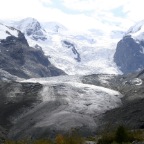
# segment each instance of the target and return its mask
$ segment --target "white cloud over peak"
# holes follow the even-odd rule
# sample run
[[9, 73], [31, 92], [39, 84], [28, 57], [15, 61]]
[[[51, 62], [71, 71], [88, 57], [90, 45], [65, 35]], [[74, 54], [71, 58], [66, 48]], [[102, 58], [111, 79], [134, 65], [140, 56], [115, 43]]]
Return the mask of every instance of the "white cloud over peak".
[[38, 0], [43, 3], [50, 4], [52, 3], [52, 0]]
[[109, 1], [105, 0], [62, 0], [62, 1], [65, 7], [66, 6], [68, 8], [76, 10], [84, 11], [88, 10], [92, 11], [90, 10], [100, 10], [105, 11], [113, 9], [123, 5], [123, 4], [127, 2], [127, 0], [107, 0]]
[[143, 12], [144, 14], [143, 4], [143, 0], [0, 0], [0, 19], [15, 19], [29, 17], [33, 17], [39, 20], [46, 21], [56, 21], [63, 24], [68, 27], [74, 30], [81, 30], [92, 28], [99, 28], [107, 30], [113, 27], [114, 28], [128, 29], [131, 25], [140, 20], [144, 19]]
[[126, 28], [128, 27], [135, 22], [140, 20], [144, 19], [143, 12], [144, 14], [143, 1], [144, 0], [60, 0], [64, 3], [63, 4], [65, 7], [70, 9], [79, 11], [84, 13], [88, 11], [90, 11], [92, 12], [88, 15], [96, 19], [100, 19], [99, 20], [111, 23], [118, 23], [121, 25], [125, 26]]

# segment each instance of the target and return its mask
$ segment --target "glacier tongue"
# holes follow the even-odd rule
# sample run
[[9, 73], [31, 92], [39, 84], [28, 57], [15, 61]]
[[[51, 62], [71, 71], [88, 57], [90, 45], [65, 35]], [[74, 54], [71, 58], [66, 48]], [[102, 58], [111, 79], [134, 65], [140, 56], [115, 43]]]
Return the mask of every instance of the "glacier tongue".
[[121, 99], [122, 95], [118, 92], [110, 89], [99, 86], [96, 86], [88, 84], [84, 84], [80, 81], [82, 77], [78, 76], [61, 76], [57, 77], [49, 78], [31, 79], [23, 81], [24, 82], [38, 82], [42, 84], [43, 84], [43, 89], [40, 93], [41, 96], [44, 102], [49, 101], [55, 101], [59, 100], [64, 102], [64, 103], [69, 106], [64, 110], [71, 112], [73, 112], [83, 114], [98, 114], [98, 115], [108, 110], [112, 109], [121, 105]]
[[[12, 129], [10, 133], [12, 137], [20, 137], [32, 135], [32, 137], [43, 136], [43, 132], [46, 132], [46, 136], [52, 136], [58, 133], [69, 132], [73, 129], [80, 130], [84, 134], [89, 135], [94, 134], [96, 130], [100, 123], [101, 117], [106, 111], [117, 107], [121, 105], [121, 99], [122, 95], [118, 92], [104, 87], [81, 83], [85, 77], [81, 76], [70, 76], [66, 75], [68, 76], [63, 76], [43, 78], [35, 78], [21, 81], [21, 82], [40, 83], [44, 86], [39, 93], [39, 97], [42, 102], [26, 113], [22, 117], [18, 122], [16, 126]], [[108, 77], [101, 75], [98, 80], [102, 80], [109, 84], [108, 78], [112, 78], [110, 74]], [[23, 132], [21, 136], [21, 131]], [[30, 125], [33, 124], [35, 125]]]

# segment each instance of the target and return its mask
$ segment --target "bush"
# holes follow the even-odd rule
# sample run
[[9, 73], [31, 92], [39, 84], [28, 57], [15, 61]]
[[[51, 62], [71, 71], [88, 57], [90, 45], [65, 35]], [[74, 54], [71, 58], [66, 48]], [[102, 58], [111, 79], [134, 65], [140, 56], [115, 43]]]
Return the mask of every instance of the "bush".
[[135, 140], [134, 135], [130, 132], [127, 131], [125, 127], [121, 126], [119, 126], [116, 131], [112, 132], [109, 132], [103, 135], [102, 136], [98, 141], [98, 144], [126, 144], [131, 142]]
[[18, 141], [6, 140], [4, 144], [53, 144], [52, 141], [43, 139], [39, 140], [20, 140]]
[[84, 139], [79, 135], [78, 131], [74, 130], [73, 129], [70, 133], [64, 136], [64, 144], [83, 144], [84, 143]]
[[5, 141], [5, 143], [3, 144], [84, 144], [84, 140], [81, 136], [80, 137], [76, 131], [74, 131], [64, 136], [60, 134], [58, 134], [54, 140], [43, 139], [35, 140], [25, 140], [15, 141], [9, 140]]
[[98, 144], [111, 144], [115, 139], [115, 134], [111, 132], [106, 132], [108, 133], [103, 134], [101, 138], [98, 140]]
[[132, 132], [134, 139], [134, 140], [139, 141], [144, 141], [144, 130], [135, 130]]
[[64, 137], [63, 136], [59, 134], [59, 135], [56, 136], [55, 140], [56, 144], [64, 144]]
[[123, 126], [119, 126], [117, 129], [115, 137], [116, 142], [120, 143], [124, 142], [128, 142], [129, 140], [128, 132], [127, 131]]

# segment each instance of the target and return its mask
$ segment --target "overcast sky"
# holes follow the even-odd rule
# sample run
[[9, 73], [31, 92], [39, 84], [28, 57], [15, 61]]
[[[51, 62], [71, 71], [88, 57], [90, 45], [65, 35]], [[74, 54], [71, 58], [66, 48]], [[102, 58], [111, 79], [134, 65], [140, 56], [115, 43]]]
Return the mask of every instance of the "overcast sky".
[[111, 27], [115, 28], [119, 27], [123, 29], [127, 29], [128, 28], [136, 22], [144, 19], [144, 15], [143, 0], [0, 0], [0, 19], [16, 19], [29, 17], [33, 17], [39, 20], [44, 21], [55, 21], [60, 23], [63, 24], [69, 28], [76, 30], [82, 30], [94, 28], [99, 29], [99, 28], [107, 30]]

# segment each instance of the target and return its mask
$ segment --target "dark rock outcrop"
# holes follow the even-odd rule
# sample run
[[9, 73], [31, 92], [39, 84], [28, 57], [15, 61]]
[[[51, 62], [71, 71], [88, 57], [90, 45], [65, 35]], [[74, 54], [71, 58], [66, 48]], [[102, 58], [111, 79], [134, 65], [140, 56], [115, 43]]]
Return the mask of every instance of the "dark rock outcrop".
[[1, 111], [0, 116], [0, 125], [2, 125], [4, 127], [9, 128], [11, 125], [12, 124], [10, 118], [15, 115], [15, 117], [19, 117], [22, 113], [20, 113], [24, 111], [29, 108], [27, 107], [33, 107], [31, 106], [35, 103], [39, 103], [41, 100], [39, 99], [41, 99], [38, 92], [42, 89], [42, 85], [37, 83], [37, 84], [30, 83], [26, 83], [10, 82], [2, 82], [1, 80], [0, 87], [0, 93], [1, 91], [0, 97], [1, 101], [0, 102], [0, 107]]
[[40, 103], [41, 102], [41, 98], [39, 94], [39, 92], [42, 88], [42, 85], [37, 83], [20, 83], [12, 81], [4, 81], [0, 80], [0, 119], [0, 143], [6, 139], [7, 139], [8, 129], [9, 131], [10, 127], [14, 125], [16, 120], [22, 116], [22, 114], [28, 111], [34, 107], [35, 105]]
[[142, 41], [136, 42], [136, 40], [135, 40], [129, 36], [124, 36], [126, 37], [122, 37], [124, 38], [118, 42], [116, 50], [114, 57], [114, 60], [117, 65], [123, 73], [127, 73], [134, 72], [140, 70], [144, 68], [144, 52], [143, 54], [144, 42]]
[[[86, 136], [93, 135], [97, 132], [101, 132], [103, 128], [109, 128], [110, 130], [115, 127], [122, 124], [126, 126], [131, 129], [144, 129], [144, 113], [143, 109], [144, 99], [144, 71], [142, 70], [141, 72], [125, 75], [118, 75], [120, 76], [112, 75], [95, 75], [97, 74], [81, 77], [82, 82], [86, 84], [91, 84], [92, 88], [94, 85], [116, 90], [120, 92], [124, 96], [121, 98], [122, 102], [117, 108], [104, 112], [97, 116], [97, 107], [95, 113], [91, 113], [90, 115], [85, 114], [84, 112], [88, 107], [83, 111], [79, 113], [76, 112], [76, 109], [69, 111], [69, 103], [63, 98], [67, 96], [69, 100], [70, 95], [75, 95], [73, 92], [76, 91], [76, 96], [75, 98], [86, 94], [84, 93], [89, 87], [84, 89], [71, 87], [69, 84], [60, 82], [52, 83], [48, 81], [48, 83], [43, 85], [36, 83], [31, 83], [9, 82], [5, 81], [0, 83], [0, 99], [1, 97], [0, 107], [1, 111], [0, 116], [0, 124], [3, 128], [9, 130], [8, 134], [9, 138], [14, 139], [32, 138], [33, 139], [46, 138], [50, 137], [51, 138], [55, 137], [58, 133], [65, 134], [72, 127], [79, 131], [82, 135]], [[71, 77], [60, 77], [66, 80], [67, 78], [71, 79]], [[99, 91], [94, 94], [96, 95], [101, 92]], [[59, 79], [55, 78], [53, 82]], [[51, 99], [48, 101], [45, 99]], [[87, 104], [91, 104], [92, 102]], [[78, 104], [81, 105], [81, 103]]]
[[[99, 133], [101, 131], [110, 130], [114, 129], [120, 125], [124, 125], [126, 127], [130, 129], [144, 129], [144, 112], [143, 108], [144, 102], [144, 70], [142, 70], [142, 71], [131, 74], [118, 76], [113, 75], [109, 76], [112, 78], [108, 79], [107, 78], [108, 83], [102, 83], [100, 79], [98, 78], [102, 76], [103, 75], [95, 75], [85, 76], [83, 80], [84, 83], [92, 84], [114, 89], [118, 91], [123, 94], [123, 98], [121, 99], [123, 104], [119, 107], [112, 110], [110, 110], [103, 114], [101, 118], [99, 120], [99, 125], [98, 129]], [[105, 75], [106, 77], [108, 76], [106, 75]]]
[[8, 36], [6, 39], [2, 40], [1, 39], [0, 48], [0, 68], [8, 72], [13, 75], [23, 78], [39, 77], [56, 76], [63, 74], [65, 74], [63, 71], [53, 66], [49, 61], [47, 57], [46, 57], [41, 49], [35, 49], [29, 46], [24, 36], [20, 31], [19, 34], [18, 38], [14, 36]]
[[68, 41], [64, 40], [62, 42], [63, 46], [64, 46], [72, 50], [72, 51], [75, 56], [75, 61], [76, 59], [78, 63], [79, 61], [80, 63], [81, 59], [80, 55], [76, 49], [76, 46], [72, 43]]
[[119, 80], [119, 84], [117, 84], [117, 88], [118, 88], [120, 92], [124, 94], [124, 96], [122, 99], [123, 103], [122, 107], [117, 108], [113, 110], [109, 111], [105, 113], [103, 119], [105, 127], [107, 125], [108, 125], [112, 128], [120, 125], [123, 125], [128, 128], [133, 129], [144, 129], [144, 113], [143, 109], [144, 101], [144, 74], [143, 69], [142, 71], [124, 76], [121, 76], [117, 79]]

